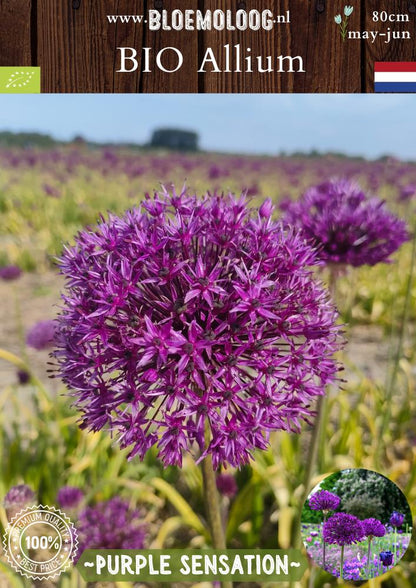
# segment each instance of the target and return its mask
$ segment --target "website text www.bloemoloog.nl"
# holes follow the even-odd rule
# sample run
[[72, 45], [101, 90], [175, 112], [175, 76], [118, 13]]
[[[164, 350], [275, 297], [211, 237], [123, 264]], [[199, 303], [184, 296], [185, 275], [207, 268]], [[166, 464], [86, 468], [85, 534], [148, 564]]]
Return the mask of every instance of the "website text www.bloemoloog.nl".
[[240, 30], [259, 30], [270, 31], [276, 26], [290, 23], [290, 11], [276, 15], [269, 9], [261, 10], [212, 10], [203, 11], [197, 10], [184, 10], [176, 9], [172, 11], [162, 10], [149, 10], [146, 14], [124, 15], [107, 15], [108, 24], [145, 24], [150, 31], [167, 30], [186, 31], [203, 30]]

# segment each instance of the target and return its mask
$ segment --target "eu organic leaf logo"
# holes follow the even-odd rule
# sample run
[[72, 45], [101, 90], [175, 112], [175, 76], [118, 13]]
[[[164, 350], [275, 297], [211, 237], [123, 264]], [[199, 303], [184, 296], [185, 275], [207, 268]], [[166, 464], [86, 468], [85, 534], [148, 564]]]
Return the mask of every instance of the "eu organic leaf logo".
[[35, 71], [16, 71], [11, 74], [5, 86], [7, 88], [19, 88], [27, 86], [33, 78]]

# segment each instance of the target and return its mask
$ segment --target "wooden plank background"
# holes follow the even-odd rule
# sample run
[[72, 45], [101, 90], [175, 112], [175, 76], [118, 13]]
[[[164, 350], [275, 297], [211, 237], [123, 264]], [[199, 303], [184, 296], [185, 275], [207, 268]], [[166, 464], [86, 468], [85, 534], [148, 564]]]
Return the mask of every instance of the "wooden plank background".
[[[408, 30], [413, 38], [386, 44], [381, 36], [375, 42], [355, 40], [342, 41], [339, 29], [334, 22], [334, 14], [342, 13], [345, 2], [336, 0], [189, 0], [179, 2], [174, 0], [14, 0], [0, 0], [0, 66], [41, 65], [43, 92], [113, 93], [192, 92], [228, 93], [331, 92], [373, 92], [374, 61], [416, 61], [416, 0], [348, 0], [355, 10], [349, 20], [351, 30], [386, 30], [389, 25], [392, 30]], [[145, 14], [149, 8], [169, 11], [179, 7], [183, 9], [206, 10], [271, 9], [276, 16], [290, 10], [292, 24], [276, 26], [272, 31], [195, 31], [189, 32], [165, 31], [151, 32], [142, 24], [108, 24], [106, 14]], [[306, 73], [198, 73], [198, 66], [208, 46], [221, 55], [225, 44], [233, 45], [240, 44], [244, 56], [247, 47], [251, 47], [251, 55], [302, 55]], [[154, 68], [152, 73], [142, 73], [141, 50], [142, 46], [151, 48], [154, 53], [167, 46], [177, 47], [184, 55], [184, 65], [178, 72], [170, 74]], [[118, 46], [134, 46], [138, 51], [139, 69], [133, 73], [117, 73], [119, 59]], [[409, 14], [410, 23], [373, 23], [373, 10], [386, 10], [390, 14]], [[168, 58], [165, 65], [172, 67], [173, 61]]]

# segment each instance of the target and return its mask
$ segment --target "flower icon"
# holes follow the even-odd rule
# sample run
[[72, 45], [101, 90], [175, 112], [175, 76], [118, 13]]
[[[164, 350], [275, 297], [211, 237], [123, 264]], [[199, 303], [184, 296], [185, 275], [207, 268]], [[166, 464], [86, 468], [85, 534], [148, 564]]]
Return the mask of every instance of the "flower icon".
[[352, 14], [354, 9], [353, 6], [348, 5], [344, 5], [344, 21], [342, 18], [341, 14], [337, 14], [334, 18], [335, 23], [339, 26], [341, 30], [341, 34], [343, 41], [345, 41], [347, 33], [348, 23], [348, 19], [351, 15]]

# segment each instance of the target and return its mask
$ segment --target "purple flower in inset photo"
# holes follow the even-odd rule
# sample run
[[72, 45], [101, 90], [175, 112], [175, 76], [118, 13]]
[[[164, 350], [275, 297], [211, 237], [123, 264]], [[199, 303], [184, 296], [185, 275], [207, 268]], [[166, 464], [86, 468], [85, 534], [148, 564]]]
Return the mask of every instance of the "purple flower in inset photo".
[[370, 538], [375, 537], [383, 537], [386, 533], [386, 529], [384, 525], [377, 519], [373, 518], [363, 519], [362, 523], [365, 535]]
[[306, 238], [318, 248], [320, 257], [326, 264], [344, 264], [356, 267], [367, 264], [372, 266], [380, 262], [390, 262], [390, 257], [409, 237], [405, 222], [387, 210], [384, 202], [375, 197], [368, 197], [358, 185], [348, 180], [332, 180], [310, 188], [301, 198], [286, 205], [283, 215], [284, 222], [289, 225], [301, 228]]
[[18, 266], [14, 265], [10, 265], [6, 266], [0, 267], [0, 279], [4, 280], [5, 281], [12, 281], [17, 279], [21, 276], [22, 272], [22, 271]]
[[59, 374], [70, 389], [83, 416], [83, 427], [96, 431], [108, 425], [123, 447], [130, 447], [130, 455], [142, 458], [152, 445], [157, 447], [164, 465], [181, 465], [183, 454], [192, 451], [198, 460], [211, 455], [215, 469], [229, 464], [237, 468], [248, 462], [254, 449], [266, 449], [272, 430], [300, 431], [301, 420], [310, 422], [314, 415], [313, 402], [337, 376], [338, 365], [332, 356], [341, 346], [337, 314], [326, 289], [313, 275], [311, 268], [316, 262], [316, 253], [298, 232], [271, 220], [272, 207], [268, 201], [258, 209], [250, 209], [244, 196], [209, 194], [200, 199], [189, 194], [163, 191], [121, 217], [112, 215], [94, 228], [85, 229], [77, 236], [75, 246], [66, 248], [59, 263], [67, 288], [58, 322], [55, 356]]
[[119, 497], [114, 497], [109, 500], [100, 502], [93, 506], [86, 507], [80, 514], [76, 525], [79, 543], [79, 556], [85, 549], [143, 549], [146, 535], [146, 526], [143, 522], [143, 515], [140, 510], [131, 508], [128, 502]]
[[321, 490], [316, 492], [309, 497], [309, 505], [312, 510], [317, 510], [325, 512], [334, 511], [339, 507], [340, 503], [340, 499], [337, 495], [326, 490]]
[[404, 519], [404, 515], [403, 514], [396, 511], [394, 511], [391, 516], [389, 522], [393, 527], [400, 527], [403, 523]]
[[380, 560], [384, 567], [387, 567], [393, 564], [394, 558], [394, 554], [390, 551], [384, 551], [379, 553]]
[[365, 535], [362, 523], [358, 518], [353, 515], [341, 512], [338, 512], [331, 516], [323, 525], [323, 538], [326, 543], [342, 546], [350, 545], [361, 541]]
[[45, 320], [37, 323], [29, 330], [26, 337], [26, 341], [27, 345], [37, 350], [42, 350], [47, 349], [52, 347], [54, 343], [55, 329], [56, 324], [54, 320]]
[[60, 507], [64, 508], [72, 509], [78, 507], [84, 497], [84, 493], [80, 488], [72, 486], [65, 486], [60, 488], [57, 494], [57, 502]]

